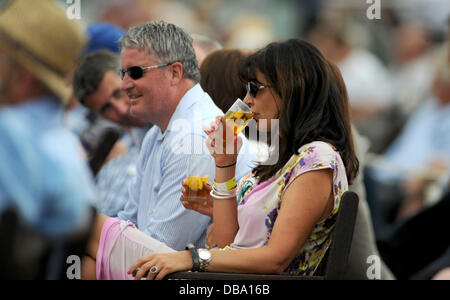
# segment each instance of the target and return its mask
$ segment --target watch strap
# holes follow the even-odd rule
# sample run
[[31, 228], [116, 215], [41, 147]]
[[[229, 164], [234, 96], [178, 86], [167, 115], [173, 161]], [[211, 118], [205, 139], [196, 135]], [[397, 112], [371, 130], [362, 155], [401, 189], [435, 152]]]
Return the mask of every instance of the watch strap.
[[196, 272], [200, 270], [200, 259], [197, 250], [193, 244], [189, 244], [186, 246], [186, 250], [189, 250], [191, 254], [193, 262], [193, 266], [192, 271]]

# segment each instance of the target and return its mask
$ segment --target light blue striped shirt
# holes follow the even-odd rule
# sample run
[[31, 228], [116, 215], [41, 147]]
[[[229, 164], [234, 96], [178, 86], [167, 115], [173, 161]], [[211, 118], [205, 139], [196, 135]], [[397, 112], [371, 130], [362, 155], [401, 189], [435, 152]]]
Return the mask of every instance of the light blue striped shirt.
[[[208, 125], [223, 113], [213, 102], [207, 93], [206, 94], [198, 84], [187, 92], [180, 102], [170, 121], [166, 131], [162, 133], [159, 127], [155, 126], [147, 133], [142, 146], [137, 167], [137, 174], [129, 188], [130, 198], [123, 211], [118, 214], [119, 219], [132, 221], [142, 231], [176, 250], [184, 250], [188, 243], [192, 243], [199, 247], [205, 247], [206, 230], [212, 219], [194, 211], [185, 209], [180, 200], [183, 179], [187, 177], [188, 159], [194, 154], [207, 158], [211, 163], [200, 166], [199, 177], [208, 174], [210, 178], [214, 178], [215, 167], [213, 159], [207, 150], [205, 145], [206, 135], [203, 131], [203, 126]], [[252, 155], [246, 140], [238, 157], [237, 172], [237, 179], [251, 172], [256, 156]]]

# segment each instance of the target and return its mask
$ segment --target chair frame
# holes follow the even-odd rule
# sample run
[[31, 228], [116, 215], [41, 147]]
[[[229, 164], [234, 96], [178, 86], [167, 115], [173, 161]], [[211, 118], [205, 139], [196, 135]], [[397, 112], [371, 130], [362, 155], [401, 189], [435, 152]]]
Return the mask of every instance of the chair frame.
[[229, 273], [197, 272], [177, 272], [167, 275], [164, 279], [175, 280], [181, 279], [186, 280], [249, 280], [247, 281], [261, 280], [341, 280], [347, 269], [348, 265], [348, 260], [350, 252], [359, 204], [359, 198], [357, 194], [348, 190], [343, 195], [341, 201], [339, 210], [333, 235], [333, 240], [325, 258], [319, 269], [324, 269], [325, 273], [319, 275], [309, 276], [277, 275], [247, 274]]

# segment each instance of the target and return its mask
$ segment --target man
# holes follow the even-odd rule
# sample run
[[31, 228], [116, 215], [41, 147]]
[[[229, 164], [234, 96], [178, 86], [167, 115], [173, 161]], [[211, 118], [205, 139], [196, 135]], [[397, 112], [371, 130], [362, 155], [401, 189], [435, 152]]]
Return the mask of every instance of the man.
[[[85, 226], [89, 216], [89, 203], [94, 197], [92, 179], [86, 164], [82, 159], [77, 141], [73, 134], [64, 128], [63, 119], [64, 106], [70, 93], [65, 85], [64, 76], [69, 71], [78, 51], [82, 49], [84, 39], [76, 24], [67, 19], [65, 12], [52, 0], [31, 1], [23, 0], [15, 0], [9, 2], [0, 13], [0, 162], [0, 220], [4, 211], [14, 209], [22, 220], [35, 231], [48, 237], [58, 237], [59, 243], [64, 244], [62, 236]], [[32, 251], [34, 245], [20, 245], [23, 261], [29, 258], [26, 251]], [[2, 228], [2, 230], [13, 230], [13, 228]], [[34, 262], [29, 261], [28, 268]]]
[[[130, 198], [124, 210], [117, 215], [120, 219], [133, 221], [140, 230], [176, 250], [183, 250], [189, 242], [199, 247], [205, 247], [205, 232], [210, 218], [184, 208], [180, 201], [182, 182], [187, 176], [188, 161], [193, 159], [197, 156], [206, 157], [211, 161], [211, 165], [203, 164], [199, 166], [198, 176], [209, 175], [210, 179], [214, 178], [214, 163], [205, 146], [206, 134], [201, 129], [223, 113], [199, 85], [200, 75], [191, 37], [179, 27], [165, 22], [153, 22], [132, 28], [121, 41], [122, 89], [127, 93], [131, 103], [130, 114], [155, 125], [147, 134], [142, 146], [135, 179], [130, 187]], [[249, 165], [254, 156], [240, 154], [238, 160], [238, 179], [252, 170]], [[248, 143], [244, 143], [241, 153], [248, 153]]]
[[130, 105], [128, 97], [121, 89], [122, 82], [118, 72], [120, 68], [120, 58], [113, 53], [106, 50], [102, 50], [93, 52], [82, 59], [75, 71], [73, 81], [74, 94], [78, 101], [86, 107], [103, 117], [115, 123], [128, 127], [132, 126], [137, 127], [145, 127], [148, 123], [129, 114]]
[[82, 59], [74, 73], [73, 87], [75, 96], [81, 104], [104, 118], [122, 126], [127, 131], [122, 141], [125, 145], [127, 152], [113, 159], [102, 168], [96, 178], [98, 195], [97, 207], [100, 212], [112, 217], [116, 217], [118, 212], [123, 209], [128, 199], [128, 186], [136, 172], [136, 165], [143, 138], [151, 125], [129, 114], [130, 102], [126, 93], [121, 90], [122, 81], [117, 71], [120, 67], [120, 57], [112, 52], [105, 50], [93, 52]]
[[[119, 46], [119, 41], [122, 36], [125, 35], [125, 31], [113, 24], [107, 23], [97, 23], [89, 25], [86, 29], [87, 45], [80, 54], [79, 52], [73, 71], [68, 74], [67, 82], [72, 88], [73, 82], [73, 77], [75, 69], [82, 58], [91, 53], [101, 50], [108, 50], [116, 54], [120, 52]], [[99, 126], [102, 126], [104, 122], [99, 122], [98, 126], [96, 125], [97, 119], [95, 113], [91, 112], [85, 107], [79, 104], [79, 103], [75, 96], [73, 95], [70, 102], [66, 108], [65, 121], [66, 125], [77, 135], [83, 140], [85, 134], [89, 134], [89, 132], [95, 130]]]

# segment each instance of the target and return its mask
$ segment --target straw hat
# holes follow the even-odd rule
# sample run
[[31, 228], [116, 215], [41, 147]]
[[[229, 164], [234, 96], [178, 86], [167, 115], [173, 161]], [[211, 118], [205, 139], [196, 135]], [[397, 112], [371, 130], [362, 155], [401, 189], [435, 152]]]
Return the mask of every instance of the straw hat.
[[76, 24], [68, 19], [64, 10], [53, 0], [10, 0], [0, 12], [0, 49], [6, 53], [20, 64], [28, 68], [31, 72], [66, 104], [69, 99], [70, 91], [63, 79], [71, 69], [78, 53], [82, 50], [85, 42], [83, 34]]

